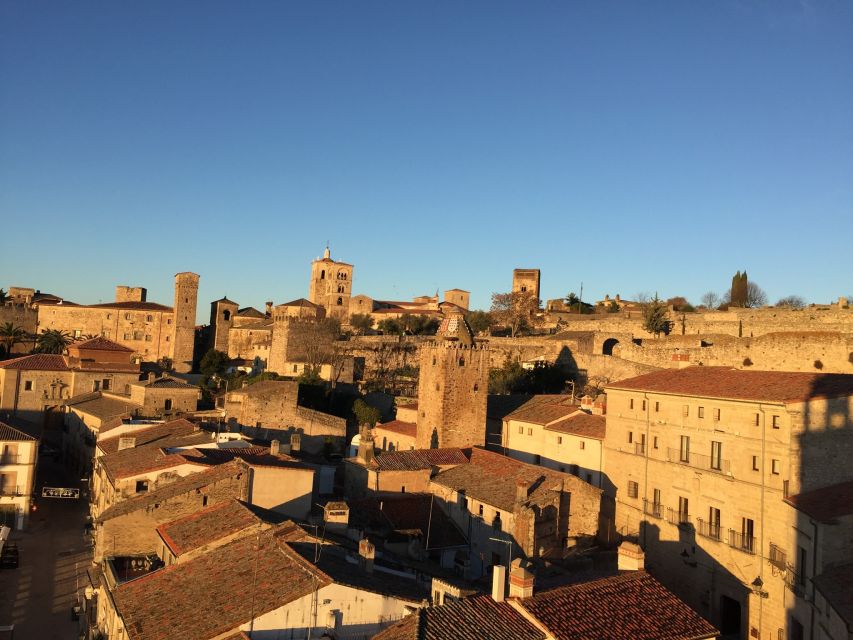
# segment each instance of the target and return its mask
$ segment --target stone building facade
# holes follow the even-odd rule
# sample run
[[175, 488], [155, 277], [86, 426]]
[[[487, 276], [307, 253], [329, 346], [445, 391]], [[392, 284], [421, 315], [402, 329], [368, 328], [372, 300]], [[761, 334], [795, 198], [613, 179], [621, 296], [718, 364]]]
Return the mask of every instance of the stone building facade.
[[540, 269], [513, 269], [512, 293], [531, 293], [536, 301], [540, 299]]
[[716, 367], [695, 367], [679, 370], [663, 370], [609, 385], [605, 445], [605, 470], [616, 489], [616, 526], [621, 535], [636, 539], [645, 549], [648, 567], [725, 633], [754, 638], [813, 637], [808, 630], [812, 613], [808, 596], [818, 563], [813, 550], [814, 528], [786, 503], [786, 497], [810, 492], [853, 479], [848, 461], [853, 454], [853, 375], [747, 371]]
[[35, 479], [38, 445], [37, 439], [0, 421], [0, 526], [7, 526], [12, 529], [22, 529], [27, 526], [34, 497]]
[[450, 315], [443, 320], [434, 341], [423, 346], [420, 352], [420, 373], [418, 387], [418, 405], [416, 447], [420, 449], [435, 448], [481, 446], [485, 444], [486, 422], [486, 409], [488, 390], [489, 352], [487, 347], [475, 343], [471, 329], [460, 313]]
[[353, 265], [332, 260], [330, 254], [330, 249], [326, 247], [323, 257], [312, 262], [309, 292], [309, 301], [323, 307], [326, 311], [327, 316], [345, 320], [349, 314], [350, 299], [352, 294]]

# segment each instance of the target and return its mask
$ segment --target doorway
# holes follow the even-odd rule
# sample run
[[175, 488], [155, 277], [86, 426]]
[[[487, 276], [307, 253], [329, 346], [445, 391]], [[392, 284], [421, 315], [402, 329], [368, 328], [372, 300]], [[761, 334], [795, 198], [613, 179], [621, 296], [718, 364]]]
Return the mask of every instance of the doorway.
[[723, 595], [720, 600], [720, 630], [723, 636], [727, 636], [733, 638], [739, 638], [741, 631], [741, 605], [737, 600]]

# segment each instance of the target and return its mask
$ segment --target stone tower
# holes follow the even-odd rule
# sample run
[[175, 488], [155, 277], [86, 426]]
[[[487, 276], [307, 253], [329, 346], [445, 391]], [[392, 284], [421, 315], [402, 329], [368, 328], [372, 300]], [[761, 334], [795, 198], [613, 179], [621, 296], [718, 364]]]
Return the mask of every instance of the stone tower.
[[540, 269], [513, 269], [513, 279], [512, 292], [517, 293], [532, 292], [536, 300], [540, 299]]
[[210, 328], [210, 341], [209, 348], [213, 348], [219, 351], [227, 353], [229, 342], [229, 329], [233, 326], [234, 318], [238, 310], [238, 304], [224, 297], [211, 303]]
[[175, 371], [182, 373], [187, 373], [191, 371], [193, 362], [199, 275], [191, 272], [182, 272], [175, 275], [175, 300], [173, 312], [172, 358]]
[[489, 362], [489, 353], [487, 347], [476, 344], [471, 330], [461, 313], [453, 313], [444, 318], [436, 335], [435, 341], [421, 348], [416, 441], [416, 448], [468, 447], [485, 444]]
[[322, 259], [317, 259], [312, 262], [311, 278], [309, 290], [309, 301], [325, 308], [327, 316], [344, 321], [348, 318], [350, 300], [352, 293], [352, 287], [353, 265], [332, 260], [330, 254], [330, 250], [327, 246]]

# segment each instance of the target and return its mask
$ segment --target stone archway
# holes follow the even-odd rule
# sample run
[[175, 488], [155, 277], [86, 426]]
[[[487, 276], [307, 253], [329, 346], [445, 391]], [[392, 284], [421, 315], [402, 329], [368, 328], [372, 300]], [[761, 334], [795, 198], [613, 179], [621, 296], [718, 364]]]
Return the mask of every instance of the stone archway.
[[602, 350], [602, 354], [605, 355], [612, 356], [614, 348], [619, 344], [619, 340], [611, 337], [605, 340], [603, 344]]

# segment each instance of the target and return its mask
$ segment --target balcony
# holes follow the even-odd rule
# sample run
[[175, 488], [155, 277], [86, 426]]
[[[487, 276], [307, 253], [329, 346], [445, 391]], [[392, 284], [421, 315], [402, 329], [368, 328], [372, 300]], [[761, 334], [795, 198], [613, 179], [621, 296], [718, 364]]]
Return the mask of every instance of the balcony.
[[690, 515], [677, 509], [669, 508], [667, 510], [667, 522], [683, 527], [691, 524]]
[[785, 581], [787, 588], [799, 597], [805, 597], [806, 583], [804, 576], [794, 571], [794, 567], [788, 565], [785, 577]]
[[675, 462], [699, 469], [730, 475], [730, 461], [726, 459], [719, 459], [695, 453], [691, 451], [683, 451], [677, 448], [667, 448], [667, 455], [668, 461]]
[[0, 465], [8, 465], [25, 464], [29, 462], [22, 454], [17, 454], [5, 453], [0, 455]]
[[754, 555], [756, 551], [756, 547], [755, 538], [736, 531], [729, 528], [729, 539], [728, 543], [731, 547], [742, 551], [751, 555]]
[[704, 537], [719, 541], [721, 538], [721, 528], [719, 523], [709, 522], [699, 518], [697, 521], [697, 528], [700, 535]]
[[660, 503], [656, 503], [644, 499], [643, 504], [643, 508], [644, 514], [654, 517], [659, 519], [663, 517], [663, 507]]
[[0, 485], [0, 496], [7, 497], [20, 497], [26, 495], [24, 487], [17, 485]]
[[785, 551], [783, 550], [773, 543], [770, 543], [769, 550], [769, 562], [780, 570], [784, 571], [788, 570]]

